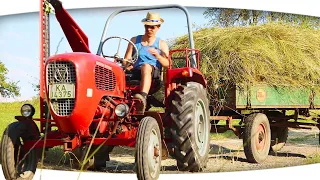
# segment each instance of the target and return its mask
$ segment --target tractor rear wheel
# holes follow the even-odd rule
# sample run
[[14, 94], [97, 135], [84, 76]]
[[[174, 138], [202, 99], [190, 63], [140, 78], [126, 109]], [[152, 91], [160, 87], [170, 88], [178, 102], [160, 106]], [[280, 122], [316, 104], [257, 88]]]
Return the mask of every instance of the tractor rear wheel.
[[170, 117], [173, 121], [173, 125], [171, 129], [171, 132], [173, 140], [173, 146], [174, 150], [173, 155], [176, 159], [179, 170], [184, 171], [196, 172], [201, 171], [205, 168], [207, 164], [210, 145], [210, 134], [211, 126], [209, 116], [209, 108], [207, 95], [207, 91], [200, 83], [190, 82], [185, 85], [178, 86], [176, 90], [172, 94], [172, 101], [171, 106], [169, 109], [170, 113]]
[[38, 161], [38, 150], [33, 148], [29, 152], [23, 149], [23, 143], [27, 140], [32, 140], [37, 138], [40, 134], [38, 128], [36, 128], [34, 122], [30, 122], [26, 121], [14, 122], [8, 125], [3, 134], [1, 142], [1, 160], [2, 168], [4, 176], [7, 179], [13, 180], [14, 179], [25, 180], [29, 180], [33, 179], [34, 174], [35, 174]]
[[269, 121], [266, 115], [261, 113], [253, 113], [248, 116], [245, 120], [245, 127], [243, 137], [243, 141], [244, 151], [248, 162], [255, 163], [262, 163], [267, 157], [270, 149], [271, 139], [271, 133]]
[[157, 120], [152, 117], [147, 116], [143, 118], [140, 122], [138, 129], [136, 140], [136, 150], [135, 161], [136, 165], [135, 166], [138, 180], [147, 180], [158, 179], [160, 173], [161, 167], [162, 147], [160, 130]]

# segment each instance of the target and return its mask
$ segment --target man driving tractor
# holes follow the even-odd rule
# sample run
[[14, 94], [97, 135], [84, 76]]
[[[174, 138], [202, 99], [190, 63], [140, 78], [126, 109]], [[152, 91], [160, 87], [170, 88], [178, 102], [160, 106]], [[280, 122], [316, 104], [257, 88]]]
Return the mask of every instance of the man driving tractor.
[[[133, 76], [132, 79], [137, 80], [141, 80], [140, 85], [140, 93], [135, 94], [133, 98], [141, 99], [143, 103], [137, 106], [137, 111], [140, 113], [144, 113], [146, 106], [146, 100], [151, 86], [152, 80], [156, 78], [160, 78], [162, 68], [166, 68], [169, 66], [169, 62], [168, 58], [169, 50], [167, 43], [163, 40], [156, 36], [156, 34], [160, 28], [161, 24], [165, 21], [161, 18], [159, 13], [148, 12], [145, 18], [141, 20], [144, 25], [145, 31], [144, 35], [139, 35], [130, 39], [137, 47], [139, 52], [139, 56], [135, 64], [129, 66], [125, 69], [134, 75]], [[130, 59], [135, 52], [135, 50], [129, 42], [124, 59]], [[123, 65], [127, 65], [125, 61], [123, 61]]]

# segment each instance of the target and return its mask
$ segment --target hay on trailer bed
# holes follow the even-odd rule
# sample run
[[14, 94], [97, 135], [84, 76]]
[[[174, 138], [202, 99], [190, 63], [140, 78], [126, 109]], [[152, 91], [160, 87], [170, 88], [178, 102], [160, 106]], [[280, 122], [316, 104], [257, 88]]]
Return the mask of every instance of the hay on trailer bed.
[[[222, 79], [229, 82], [236, 83], [237, 87], [241, 89], [246, 87], [247, 85], [264, 84], [275, 86], [299, 88], [319, 88], [320, 68], [320, 32], [316, 30], [303, 28], [284, 24], [269, 23], [257, 26], [222, 28], [207, 28], [194, 32], [195, 48], [201, 50], [201, 70], [206, 77], [210, 87]], [[171, 48], [184, 48], [189, 47], [189, 42], [187, 36], [177, 37], [175, 42]]]

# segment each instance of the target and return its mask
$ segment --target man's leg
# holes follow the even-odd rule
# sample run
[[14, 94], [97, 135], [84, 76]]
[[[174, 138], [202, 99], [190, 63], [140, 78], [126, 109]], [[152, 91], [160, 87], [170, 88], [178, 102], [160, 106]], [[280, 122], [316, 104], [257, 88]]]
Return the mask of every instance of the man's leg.
[[141, 83], [140, 85], [141, 93], [145, 98], [149, 92], [151, 86], [152, 80], [152, 73], [153, 69], [151, 65], [149, 64], [143, 64], [141, 67]]
[[144, 113], [146, 107], [147, 101], [147, 96], [149, 92], [151, 86], [152, 80], [152, 76], [153, 68], [151, 65], [147, 64], [143, 64], [140, 69], [141, 71], [141, 78], [140, 89], [140, 93], [134, 95], [134, 98], [137, 98], [142, 100], [142, 104], [141, 105], [137, 105], [137, 111], [140, 113]]

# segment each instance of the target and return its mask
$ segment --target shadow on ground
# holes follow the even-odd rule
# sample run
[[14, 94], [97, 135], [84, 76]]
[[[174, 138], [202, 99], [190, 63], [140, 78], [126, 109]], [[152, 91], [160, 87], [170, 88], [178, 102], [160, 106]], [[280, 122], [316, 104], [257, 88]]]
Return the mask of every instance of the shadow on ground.
[[224, 155], [220, 155], [218, 156], [210, 157], [210, 159], [219, 158], [221, 158], [226, 160], [235, 161], [242, 162], [246, 162], [248, 161], [244, 158], [236, 156], [230, 156]]
[[[132, 173], [136, 171], [134, 171], [135, 165], [134, 163], [126, 163], [118, 161], [110, 161], [106, 163], [106, 167], [100, 170], [104, 172], [115, 173]], [[178, 171], [178, 169], [176, 165], [162, 165], [161, 170], [161, 171], [166, 172], [174, 171]]]
[[226, 147], [213, 144], [210, 145], [210, 150], [209, 154], [223, 154], [228, 153], [239, 152], [243, 152], [243, 150], [241, 150], [226, 148]]
[[115, 161], [108, 161], [105, 168], [103, 168], [103, 171], [111, 173], [130, 173], [134, 172], [134, 163], [123, 162]]
[[271, 153], [270, 151], [269, 156], [284, 157], [296, 157], [303, 158], [307, 158], [305, 155], [296, 153], [279, 152], [278, 153], [272, 152]]

